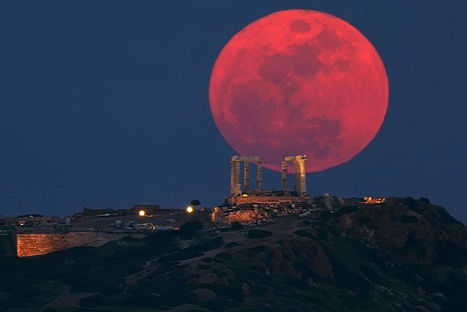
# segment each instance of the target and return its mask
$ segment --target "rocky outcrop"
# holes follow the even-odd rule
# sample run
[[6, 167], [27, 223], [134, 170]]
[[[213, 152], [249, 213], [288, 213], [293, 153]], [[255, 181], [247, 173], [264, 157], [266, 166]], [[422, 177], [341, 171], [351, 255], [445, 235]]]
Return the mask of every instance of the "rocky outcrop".
[[328, 220], [327, 225], [343, 235], [359, 239], [370, 245], [378, 248], [402, 260], [426, 264], [432, 264], [444, 255], [439, 253], [448, 248], [460, 254], [455, 258], [461, 258], [466, 245], [466, 230], [462, 224], [448, 215], [444, 208], [409, 198], [407, 199], [389, 199], [381, 204], [361, 205], [347, 213], [340, 215], [338, 210], [335, 217]]
[[[181, 231], [159, 232], [141, 239], [127, 238], [95, 248], [75, 248], [33, 259], [4, 259], [0, 271], [4, 282], [0, 287], [0, 311], [21, 311], [24, 307], [59, 311], [93, 310], [98, 311], [139, 311], [275, 311], [367, 311], [374, 312], [399, 311], [403, 312], [422, 311], [466, 311], [466, 227], [448, 215], [443, 208], [430, 204], [425, 200], [401, 199], [388, 199], [381, 203], [368, 204], [356, 199], [341, 201], [335, 198], [337, 207], [332, 207], [318, 219], [308, 215], [287, 215], [260, 226], [252, 224], [236, 227], [225, 227], [215, 230], [198, 230], [188, 237]], [[61, 290], [69, 288], [73, 293], [93, 293], [91, 297], [73, 303], [73, 306], [59, 306], [52, 300]]]
[[230, 224], [234, 222], [247, 223], [253, 223], [259, 221], [263, 221], [270, 218], [271, 216], [264, 209], [256, 208], [257, 209], [245, 210], [240, 210], [232, 212], [226, 215], [225, 216], [224, 222], [228, 224]]
[[[328, 277], [332, 276], [332, 267], [328, 257], [319, 243], [311, 239], [290, 238], [276, 244], [264, 246], [264, 245], [253, 247], [244, 251], [238, 256], [241, 261], [248, 261], [254, 265], [263, 268], [265, 272], [282, 274], [293, 278], [300, 279], [303, 275], [303, 269], [312, 272], [318, 276], [323, 277]], [[300, 264], [301, 270], [297, 269], [297, 264]]]

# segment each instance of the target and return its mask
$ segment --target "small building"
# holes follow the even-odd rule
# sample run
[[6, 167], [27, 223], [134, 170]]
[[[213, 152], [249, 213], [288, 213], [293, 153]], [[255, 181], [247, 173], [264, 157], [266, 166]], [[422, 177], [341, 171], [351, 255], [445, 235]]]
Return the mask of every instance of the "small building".
[[[311, 204], [312, 198], [308, 195], [306, 187], [306, 172], [305, 167], [306, 155], [286, 156], [281, 164], [282, 191], [267, 190], [263, 190], [262, 175], [262, 160], [257, 156], [240, 156], [236, 155], [231, 158], [231, 189], [230, 196], [224, 200], [224, 205], [231, 206], [238, 206], [248, 204], [281, 204], [304, 203]], [[293, 192], [288, 189], [288, 165], [289, 161], [293, 164], [295, 169], [295, 184]], [[257, 187], [253, 191], [250, 187], [250, 162], [256, 163], [257, 169]], [[240, 171], [241, 163], [243, 163], [243, 190], [240, 178]]]

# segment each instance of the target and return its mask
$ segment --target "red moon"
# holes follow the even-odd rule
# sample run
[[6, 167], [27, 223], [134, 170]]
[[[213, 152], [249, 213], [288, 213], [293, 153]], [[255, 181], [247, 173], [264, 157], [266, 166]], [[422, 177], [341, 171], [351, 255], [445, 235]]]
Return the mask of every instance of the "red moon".
[[384, 120], [388, 103], [388, 81], [383, 63], [373, 45], [355, 28], [344, 20], [322, 12], [306, 10], [287, 10], [270, 14], [253, 22], [234, 35], [221, 51], [212, 70], [209, 89], [210, 108], [217, 126], [228, 143], [241, 155], [261, 156], [265, 167], [280, 172], [280, 163], [285, 156], [303, 154], [307, 156], [307, 172], [321, 171], [347, 162], [365, 148], [378, 132]]

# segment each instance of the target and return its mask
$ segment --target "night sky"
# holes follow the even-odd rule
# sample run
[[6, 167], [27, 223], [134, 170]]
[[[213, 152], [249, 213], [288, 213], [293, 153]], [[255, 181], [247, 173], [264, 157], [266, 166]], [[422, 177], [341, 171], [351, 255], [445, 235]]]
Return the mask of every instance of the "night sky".
[[[229, 192], [230, 158], [234, 153], [216, 128], [209, 109], [208, 96], [209, 77], [217, 55], [230, 38], [244, 26], [272, 12], [285, 9], [310, 9], [327, 12], [345, 20], [361, 31], [376, 47], [385, 65], [389, 80], [389, 105], [385, 121], [379, 133], [369, 146], [349, 162], [329, 170], [308, 175], [308, 189], [314, 196], [327, 192], [344, 197], [369, 195], [427, 197], [434, 203], [445, 206], [452, 215], [464, 222], [466, 215], [466, 0], [440, 1], [218, 1], [60, 1], [20, 1], [0, 2], [0, 215], [16, 215], [30, 213], [69, 215], [86, 207], [129, 207], [136, 203], [160, 203], [163, 207], [180, 208], [196, 197], [206, 206], [219, 205]], [[264, 186], [280, 188], [280, 173], [264, 170]]]

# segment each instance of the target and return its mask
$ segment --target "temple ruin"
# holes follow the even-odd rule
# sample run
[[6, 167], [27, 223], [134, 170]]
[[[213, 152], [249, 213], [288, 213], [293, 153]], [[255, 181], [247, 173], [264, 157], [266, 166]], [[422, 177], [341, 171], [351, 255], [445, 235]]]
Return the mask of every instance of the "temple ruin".
[[[278, 191], [272, 190], [263, 190], [262, 175], [262, 161], [260, 157], [256, 156], [240, 156], [236, 155], [231, 158], [231, 168], [230, 195], [226, 200], [226, 204], [234, 206], [238, 205], [256, 203], [290, 203], [300, 201], [302, 202], [311, 200], [307, 193], [306, 184], [306, 171], [305, 167], [306, 155], [286, 156], [281, 164], [282, 190]], [[293, 164], [295, 173], [294, 184], [294, 190], [290, 191], [288, 187], [288, 168], [289, 162]], [[256, 164], [257, 171], [256, 174], [256, 188], [253, 190], [250, 179], [250, 163]], [[243, 189], [241, 182], [241, 166], [243, 162]]]
[[289, 156], [285, 157], [281, 164], [282, 180], [282, 187], [285, 194], [290, 194], [288, 187], [288, 163], [291, 162], [293, 163], [295, 170], [295, 193], [299, 196], [304, 196], [307, 194], [306, 187], [306, 172], [305, 167], [306, 155], [298, 155], [296, 156]]
[[[262, 162], [259, 156], [251, 156], [245, 157], [234, 155], [231, 160], [231, 196], [241, 195], [250, 191], [250, 171], [249, 167], [250, 162], [256, 163], [257, 169], [257, 180], [256, 189], [261, 192], [262, 188]], [[244, 188], [242, 192], [240, 181], [240, 168], [241, 162], [243, 162], [244, 168], [243, 179], [244, 177]]]

